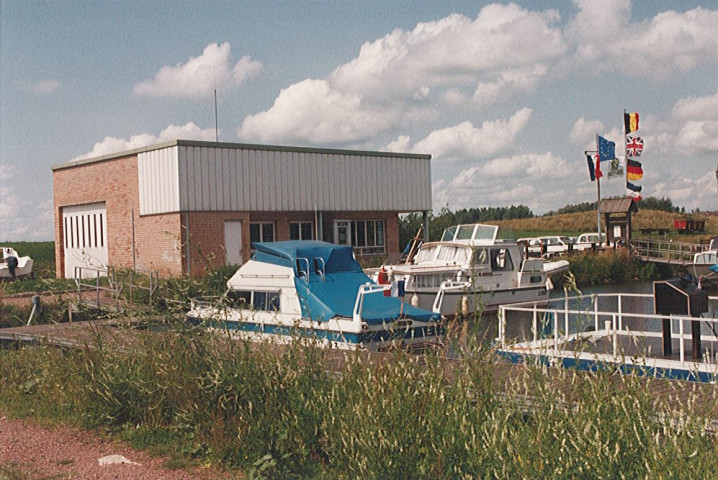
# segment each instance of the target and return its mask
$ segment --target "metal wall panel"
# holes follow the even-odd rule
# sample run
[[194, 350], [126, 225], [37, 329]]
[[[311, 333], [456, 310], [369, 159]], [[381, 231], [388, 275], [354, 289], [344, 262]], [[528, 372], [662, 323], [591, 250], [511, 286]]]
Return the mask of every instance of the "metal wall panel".
[[138, 166], [140, 211], [141, 215], [178, 211], [180, 207], [179, 182], [177, 163], [177, 155], [178, 147], [172, 147], [138, 153]]
[[173, 147], [139, 153], [140, 176], [141, 214], [160, 213], [175, 211], [311, 211], [338, 211], [383, 210], [405, 212], [431, 210], [431, 180], [430, 159], [425, 156], [396, 156], [371, 153], [277, 148], [252, 148], [246, 145], [239, 147], [178, 144]]

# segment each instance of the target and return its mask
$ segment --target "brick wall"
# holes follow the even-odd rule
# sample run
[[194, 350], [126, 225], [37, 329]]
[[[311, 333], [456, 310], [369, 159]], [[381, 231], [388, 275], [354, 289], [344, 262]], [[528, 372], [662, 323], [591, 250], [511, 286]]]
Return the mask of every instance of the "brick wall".
[[183, 271], [180, 251], [181, 231], [178, 213], [140, 217], [137, 160], [135, 155], [104, 161], [100, 161], [53, 171], [56, 269], [56, 276], [64, 276], [64, 254], [62, 216], [63, 207], [101, 202], [105, 202], [107, 213], [107, 244], [109, 265], [116, 267], [133, 267], [133, 223], [134, 227], [134, 261], [137, 268], [156, 270], [162, 275], [176, 275]]

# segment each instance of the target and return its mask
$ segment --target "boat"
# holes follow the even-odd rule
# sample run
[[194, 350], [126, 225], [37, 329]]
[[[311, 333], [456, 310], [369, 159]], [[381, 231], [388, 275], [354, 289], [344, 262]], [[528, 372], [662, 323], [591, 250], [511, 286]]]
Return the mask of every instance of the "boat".
[[12, 280], [13, 278], [10, 265], [16, 262], [15, 271], [15, 278], [30, 277], [32, 276], [33, 261], [31, 257], [27, 256], [19, 256], [17, 252], [11, 247], [1, 247], [3, 254], [3, 260], [0, 264], [0, 280]]
[[502, 304], [531, 301], [545, 304], [553, 287], [550, 277], [566, 271], [570, 264], [565, 260], [547, 262], [538, 258], [528, 258], [525, 245], [511, 240], [497, 239], [499, 226], [476, 223], [451, 226], [445, 230], [440, 241], [424, 243], [420, 246], [414, 258], [407, 263], [390, 266], [389, 278], [405, 282], [405, 290], [411, 304], [449, 316], [479, 312], [495, 312]]
[[654, 294], [618, 293], [605, 293], [554, 298], [544, 307], [537, 308], [534, 304], [513, 304], [500, 307], [497, 339], [493, 342], [499, 356], [512, 362], [569, 368], [590, 371], [599, 370], [690, 381], [715, 383], [718, 379], [718, 320], [715, 316], [718, 305], [718, 297], [710, 297], [687, 278], [654, 282]]
[[441, 315], [406, 304], [397, 289], [392, 297], [389, 285], [377, 285], [365, 274], [354, 256], [352, 246], [338, 245], [318, 241], [253, 242], [254, 253], [251, 260], [241, 266], [227, 282], [228, 289], [222, 302], [194, 301], [187, 317], [191, 323], [229, 332], [235, 337], [253, 340], [271, 339], [280, 343], [286, 343], [296, 338], [308, 338], [324, 347], [351, 350], [382, 351], [397, 348], [421, 348], [437, 344], [441, 341], [445, 328]]
[[718, 284], [718, 237], [715, 237], [710, 240], [708, 249], [694, 254], [692, 259], [692, 263], [688, 266], [689, 273], [696, 278], [701, 280], [701, 283], [714, 284]]

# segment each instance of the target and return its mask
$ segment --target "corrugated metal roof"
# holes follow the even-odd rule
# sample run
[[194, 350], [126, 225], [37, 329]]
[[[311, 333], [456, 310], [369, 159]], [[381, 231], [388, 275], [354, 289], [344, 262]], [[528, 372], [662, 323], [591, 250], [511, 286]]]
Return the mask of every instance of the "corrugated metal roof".
[[137, 148], [100, 156], [77, 160], [51, 166], [52, 171], [85, 164], [109, 160], [176, 146], [191, 146], [236, 149], [246, 149], [276, 151], [320, 153], [333, 154], [389, 157], [404, 158], [421, 158], [430, 159], [432, 155], [424, 154], [413, 154], [390, 152], [367, 151], [324, 148], [285, 146], [250, 144], [240, 143], [215, 142], [176, 139], [171, 141]]

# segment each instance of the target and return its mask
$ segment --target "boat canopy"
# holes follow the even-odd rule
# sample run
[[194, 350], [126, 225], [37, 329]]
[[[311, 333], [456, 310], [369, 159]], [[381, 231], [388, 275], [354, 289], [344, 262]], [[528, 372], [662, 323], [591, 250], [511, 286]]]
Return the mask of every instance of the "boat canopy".
[[[354, 256], [352, 247], [339, 245], [318, 241], [282, 241], [278, 242], [256, 242], [251, 245], [256, 249], [253, 260], [289, 267], [294, 270], [294, 282], [300, 302], [303, 317], [315, 321], [327, 321], [336, 316], [352, 317], [359, 287], [366, 284], [375, 284], [364, 272]], [[439, 321], [439, 315], [407, 304], [402, 305], [401, 299], [393, 297], [386, 297], [381, 292], [365, 295], [362, 311], [362, 320], [370, 324], [378, 324], [392, 322], [401, 317], [406, 317], [424, 321]]]

